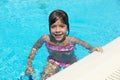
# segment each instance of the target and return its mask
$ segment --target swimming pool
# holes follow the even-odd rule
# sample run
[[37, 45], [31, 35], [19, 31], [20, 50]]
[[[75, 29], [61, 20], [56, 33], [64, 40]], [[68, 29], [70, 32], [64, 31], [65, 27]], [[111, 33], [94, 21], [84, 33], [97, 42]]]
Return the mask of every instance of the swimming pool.
[[[76, 36], [86, 41], [92, 45], [95, 46], [102, 46], [108, 43], [117, 37], [120, 36], [120, 14], [119, 16], [120, 10], [120, 1], [118, 0], [73, 0], [61, 0], [60, 2], [56, 0], [46, 0], [48, 1], [40, 0], [0, 0], [0, 57], [1, 55], [0, 62], [0, 76], [1, 80], [16, 80], [19, 75], [26, 69], [26, 66], [27, 58], [31, 49], [31, 48], [36, 41], [41, 35], [49, 33], [48, 28], [48, 17], [49, 13], [55, 9], [61, 9], [65, 10], [68, 14], [69, 15], [70, 27], [71, 28], [70, 33], [71, 36]], [[44, 45], [43, 46], [38, 52], [34, 60], [33, 65], [36, 70], [39, 74], [41, 72], [43, 68], [46, 63], [46, 58], [48, 55], [47, 51]], [[80, 46], [77, 46], [75, 51], [77, 56], [78, 55], [80, 59], [88, 55], [88, 51]]]

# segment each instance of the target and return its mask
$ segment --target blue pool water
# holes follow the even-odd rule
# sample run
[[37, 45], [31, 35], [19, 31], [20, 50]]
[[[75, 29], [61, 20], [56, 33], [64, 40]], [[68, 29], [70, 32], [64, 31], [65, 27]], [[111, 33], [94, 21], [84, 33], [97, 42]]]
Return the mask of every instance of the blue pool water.
[[[45, 34], [49, 34], [48, 27], [48, 17], [51, 11], [55, 9], [61, 9], [65, 10], [68, 14], [69, 15], [70, 27], [71, 28], [70, 33], [71, 36], [75, 36], [84, 40], [94, 46], [94, 47], [99, 46], [103, 46], [105, 45], [114, 39], [120, 36], [120, 0], [65, 0], [45, 0], [0, 0], [0, 57], [1, 55], [0, 62], [0, 80], [17, 80], [17, 78], [26, 68], [27, 58], [31, 49], [33, 45], [40, 36]], [[38, 74], [41, 72], [46, 63], [46, 58], [48, 55], [47, 51], [44, 45], [43, 46], [38, 52], [33, 62], [33, 65]], [[76, 49], [75, 51], [79, 58], [80, 59], [88, 55], [88, 50], [87, 50], [82, 47], [77, 45]]]

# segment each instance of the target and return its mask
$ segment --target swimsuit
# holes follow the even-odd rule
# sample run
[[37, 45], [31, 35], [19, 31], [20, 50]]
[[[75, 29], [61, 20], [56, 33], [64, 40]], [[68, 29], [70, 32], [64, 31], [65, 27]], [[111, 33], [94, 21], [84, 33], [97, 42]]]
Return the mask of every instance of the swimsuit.
[[64, 46], [59, 46], [46, 42], [46, 47], [51, 50], [60, 51], [70, 51], [75, 49], [75, 44], [72, 44]]
[[[65, 68], [69, 66], [73, 63], [77, 61], [77, 59], [73, 52], [73, 51], [75, 48], [75, 44], [69, 44], [64, 46], [59, 46], [51, 43], [46, 40], [45, 43], [46, 46], [48, 50], [54, 51], [54, 53], [60, 52], [58, 53], [62, 52], [65, 53], [63, 52], [67, 53], [65, 54], [70, 53], [70, 55], [68, 55], [68, 59], [70, 59], [66, 61], [66, 62], [55, 59], [54, 58], [52, 55], [48, 56], [48, 64], [45, 68], [44, 71], [41, 76], [42, 77], [41, 80], [44, 80], [51, 76], [59, 71], [60, 71], [61, 66], [63, 68]], [[71, 43], [71, 41], [69, 42]], [[68, 61], [70, 62], [67, 62]]]
[[[58, 51], [71, 51], [75, 49], [75, 44], [71, 44], [66, 46], [58, 46], [48, 42], [46, 42], [46, 47], [51, 50]], [[54, 63], [59, 66], [62, 67], [60, 66], [67, 67], [72, 64], [68, 63], [67, 63], [53, 59], [52, 56], [49, 56], [48, 59], [49, 62]]]
[[71, 65], [70, 63], [67, 63], [53, 59], [50, 55], [48, 58], [48, 62], [53, 63], [54, 63], [59, 66], [62, 67], [67, 67]]

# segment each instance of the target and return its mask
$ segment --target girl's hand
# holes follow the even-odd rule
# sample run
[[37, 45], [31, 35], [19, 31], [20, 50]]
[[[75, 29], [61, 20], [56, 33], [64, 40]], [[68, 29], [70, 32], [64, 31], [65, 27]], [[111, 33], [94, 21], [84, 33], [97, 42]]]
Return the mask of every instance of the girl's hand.
[[33, 75], [34, 73], [34, 69], [32, 67], [28, 67], [25, 72], [27, 74]]
[[104, 50], [100, 47], [95, 47], [97, 48], [93, 48], [92, 51], [92, 52], [96, 51], [102, 53], [103, 51]]

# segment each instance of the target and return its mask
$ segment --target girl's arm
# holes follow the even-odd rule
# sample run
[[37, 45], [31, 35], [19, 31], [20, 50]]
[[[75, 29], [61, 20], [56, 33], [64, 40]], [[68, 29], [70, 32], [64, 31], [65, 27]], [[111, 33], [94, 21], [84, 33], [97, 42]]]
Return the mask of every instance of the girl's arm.
[[32, 48], [32, 49], [28, 58], [28, 62], [27, 67], [32, 67], [32, 60], [33, 60], [37, 50], [36, 48]]
[[95, 48], [91, 46], [91, 45], [84, 41], [77, 38], [74, 38], [75, 42], [76, 43], [81, 45], [90, 50], [92, 52], [94, 51], [101, 52], [102, 54], [103, 50], [101, 47], [97, 47]]
[[32, 49], [28, 58], [28, 62], [27, 67], [32, 67], [32, 61], [34, 58], [38, 49], [41, 47], [45, 40], [46, 36], [42, 36], [34, 45]]
[[91, 45], [84, 41], [74, 37], [75, 38], [73, 38], [75, 43], [78, 44], [79, 44], [92, 51], [92, 50], [95, 48], [91, 46]]

